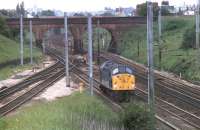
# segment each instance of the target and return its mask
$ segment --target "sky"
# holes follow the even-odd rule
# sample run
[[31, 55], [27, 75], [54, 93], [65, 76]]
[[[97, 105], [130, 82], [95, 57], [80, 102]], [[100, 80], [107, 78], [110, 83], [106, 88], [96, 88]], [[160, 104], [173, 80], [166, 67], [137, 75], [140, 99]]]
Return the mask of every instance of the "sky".
[[[146, 1], [147, 0], [0, 0], [0, 9], [15, 9], [18, 2], [19, 3], [22, 1], [24, 1], [26, 10], [28, 8], [36, 9], [37, 8], [56, 10], [59, 10], [68, 12], [81, 11], [96, 11], [103, 10], [105, 6], [106, 7], [116, 8], [117, 7], [136, 7], [136, 5], [142, 3]], [[196, 4], [196, 1], [198, 0], [168, 0], [170, 3], [170, 5], [181, 6], [185, 5], [183, 4], [190, 5]], [[162, 0], [151, 0], [160, 4]]]

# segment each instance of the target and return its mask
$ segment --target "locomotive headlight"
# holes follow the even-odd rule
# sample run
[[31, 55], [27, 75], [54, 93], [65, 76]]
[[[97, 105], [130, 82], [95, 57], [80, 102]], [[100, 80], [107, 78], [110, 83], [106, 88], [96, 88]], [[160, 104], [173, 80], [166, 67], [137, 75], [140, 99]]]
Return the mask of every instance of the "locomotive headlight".
[[113, 85], [113, 89], [117, 89], [117, 85]]

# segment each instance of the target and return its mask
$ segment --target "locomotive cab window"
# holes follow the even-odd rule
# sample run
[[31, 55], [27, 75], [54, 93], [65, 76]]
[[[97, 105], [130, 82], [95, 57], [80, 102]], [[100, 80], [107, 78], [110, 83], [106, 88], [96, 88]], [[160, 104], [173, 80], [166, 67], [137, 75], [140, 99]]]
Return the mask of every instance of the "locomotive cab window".
[[134, 73], [133, 72], [130, 68], [126, 67], [126, 72], [130, 74]]
[[119, 73], [119, 69], [117, 68], [115, 69], [114, 69], [112, 74], [114, 75], [118, 73]]

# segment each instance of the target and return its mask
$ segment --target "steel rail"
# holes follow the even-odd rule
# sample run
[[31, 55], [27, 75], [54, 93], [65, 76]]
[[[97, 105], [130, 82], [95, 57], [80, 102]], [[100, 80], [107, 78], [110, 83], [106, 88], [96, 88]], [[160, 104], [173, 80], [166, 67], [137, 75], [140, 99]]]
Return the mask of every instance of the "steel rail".
[[[89, 80], [88, 82], [89, 77], [88, 74], [85, 73], [77, 67], [72, 65], [73, 64], [70, 64], [74, 67], [73, 68], [69, 70], [71, 71], [83, 81], [89, 85]], [[155, 115], [156, 119], [168, 127], [173, 130], [181, 130], [175, 126], [164, 119], [157, 115]], [[96, 86], [102, 85], [101, 82], [94, 78], [93, 79], [95, 84], [92, 86], [94, 87], [96, 91], [101, 92], [100, 88]], [[49, 53], [50, 53], [55, 56], [60, 60], [60, 62], [64, 64], [64, 59], [62, 58], [63, 57], [54, 53], [52, 53], [50, 49], [48, 49]], [[108, 98], [110, 103], [115, 106], [121, 109], [122, 109], [122, 106], [114, 102]], [[104, 95], [104, 99], [106, 97], [108, 97]]]
[[57, 62], [56, 63], [45, 69], [31, 76], [30, 76], [24, 80], [20, 82], [15, 85], [9, 87], [1, 91], [0, 92], [0, 100], [2, 100], [10, 95], [19, 91], [31, 85], [32, 84], [45, 79], [49, 77], [47, 76], [52, 74], [51, 73], [54, 71], [52, 70], [58, 69], [56, 68], [60, 66], [60, 64], [61, 63]]
[[0, 116], [4, 116], [10, 112], [17, 108], [26, 102], [31, 99], [46, 88], [48, 87], [60, 79], [64, 76], [64, 69], [62, 69], [55, 74], [46, 79], [41, 83], [35, 86], [30, 90], [23, 94], [17, 97], [11, 101], [7, 103], [1, 107], [0, 108]]

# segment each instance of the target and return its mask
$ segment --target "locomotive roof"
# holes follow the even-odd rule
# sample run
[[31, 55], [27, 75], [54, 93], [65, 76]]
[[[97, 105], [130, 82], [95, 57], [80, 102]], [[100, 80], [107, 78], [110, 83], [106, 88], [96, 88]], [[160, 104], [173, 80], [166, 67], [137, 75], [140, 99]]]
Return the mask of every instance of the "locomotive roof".
[[119, 64], [118, 63], [111, 61], [113, 60], [109, 60], [105, 62], [101, 65], [101, 69], [106, 68], [112, 70], [121, 66], [125, 66], [127, 65]]

